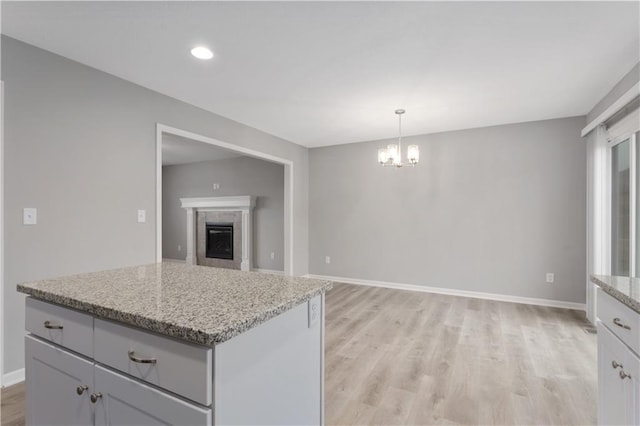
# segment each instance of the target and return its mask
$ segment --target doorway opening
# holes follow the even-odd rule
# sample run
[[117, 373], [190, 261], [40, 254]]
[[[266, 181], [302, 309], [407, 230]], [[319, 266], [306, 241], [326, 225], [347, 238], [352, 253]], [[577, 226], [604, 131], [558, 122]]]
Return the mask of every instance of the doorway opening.
[[[188, 221], [185, 210], [181, 204], [181, 198], [191, 203], [199, 197], [205, 197], [209, 200], [220, 200], [250, 196], [255, 199], [255, 210], [250, 233], [254, 242], [251, 249], [253, 270], [293, 276], [293, 162], [272, 155], [161, 124], [157, 124], [156, 147], [156, 262], [187, 260], [186, 226]], [[218, 214], [203, 208], [202, 220], [203, 236], [206, 243], [207, 215]], [[235, 236], [231, 240], [243, 238], [240, 227], [236, 227]], [[194, 243], [192, 252], [194, 259], [201, 248]], [[202, 242], [202, 255], [206, 258], [206, 244]], [[199, 221], [195, 217], [192, 229], [197, 230]], [[232, 255], [240, 261], [244, 256], [234, 253]], [[225, 169], [229, 178], [220, 177]], [[219, 262], [231, 262], [221, 258]], [[207, 263], [216, 260], [209, 258]]]

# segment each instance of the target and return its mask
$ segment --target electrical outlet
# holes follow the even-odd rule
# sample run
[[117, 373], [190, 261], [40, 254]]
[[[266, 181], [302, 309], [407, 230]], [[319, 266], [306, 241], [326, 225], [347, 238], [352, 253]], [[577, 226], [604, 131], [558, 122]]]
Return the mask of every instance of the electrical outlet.
[[270, 259], [273, 260], [275, 259], [275, 252], [271, 252], [270, 255]]
[[320, 316], [320, 297], [316, 297], [308, 301], [308, 327], [311, 328], [319, 322]]
[[330, 256], [326, 256], [325, 258], [325, 262], [326, 264], [330, 264], [331, 263], [331, 259]]
[[554, 273], [546, 273], [546, 282], [549, 283], [554, 283], [554, 278], [555, 280]]
[[220, 187], [221, 186], [217, 183], [213, 183], [213, 190], [218, 190]]
[[146, 221], [146, 211], [144, 210], [138, 210], [137, 213], [137, 219], [138, 223], [145, 223]]
[[177, 249], [180, 253], [181, 249], [181, 245], [178, 245]]
[[37, 209], [35, 208], [24, 208], [23, 211], [23, 224], [26, 225], [36, 225], [37, 223]]

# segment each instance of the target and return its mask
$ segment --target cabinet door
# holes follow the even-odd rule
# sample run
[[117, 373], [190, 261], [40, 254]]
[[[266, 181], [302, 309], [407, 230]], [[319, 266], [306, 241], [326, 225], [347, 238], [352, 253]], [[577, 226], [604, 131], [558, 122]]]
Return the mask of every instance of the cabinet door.
[[93, 387], [93, 363], [57, 347], [36, 339], [30, 336], [25, 336], [26, 364], [26, 424], [31, 426], [42, 425], [61, 425], [68, 426], [93, 424], [92, 407], [88, 399]]
[[638, 407], [636, 400], [638, 396], [640, 361], [631, 351], [600, 322], [598, 322], [598, 424], [603, 425], [629, 425], [638, 424]]
[[138, 426], [155, 425], [211, 425], [211, 409], [200, 407], [135, 380], [106, 369], [98, 365], [95, 368], [95, 387], [100, 396], [96, 403], [95, 426], [127, 426], [134, 425]]

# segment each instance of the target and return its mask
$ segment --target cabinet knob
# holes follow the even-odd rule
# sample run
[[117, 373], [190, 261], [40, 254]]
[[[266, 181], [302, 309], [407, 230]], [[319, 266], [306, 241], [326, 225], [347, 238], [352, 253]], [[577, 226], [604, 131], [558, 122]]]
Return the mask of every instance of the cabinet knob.
[[624, 370], [621, 370], [619, 373], [620, 379], [631, 378], [631, 375], [627, 374]]
[[621, 322], [620, 318], [614, 318], [613, 321], [613, 323], [617, 326], [627, 330], [630, 330], [631, 328], [630, 326], [626, 325]]
[[99, 393], [95, 393], [91, 394], [90, 399], [93, 404], [97, 403], [97, 402], [101, 397], [102, 399], [102, 394], [98, 392]]
[[614, 360], [613, 360], [611, 364], [614, 369], [619, 368], [617, 367], [623, 368], [623, 365]]
[[87, 389], [88, 391], [88, 386], [85, 385], [81, 385], [77, 387], [76, 391], [78, 395], [82, 395]]

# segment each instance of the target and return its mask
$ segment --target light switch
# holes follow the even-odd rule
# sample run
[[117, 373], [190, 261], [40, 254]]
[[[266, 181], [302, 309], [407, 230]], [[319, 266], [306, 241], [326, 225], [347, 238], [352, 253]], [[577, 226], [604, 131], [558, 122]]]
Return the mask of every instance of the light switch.
[[37, 224], [37, 209], [35, 208], [24, 208], [23, 211], [23, 224], [26, 225], [33, 225]]
[[137, 219], [138, 223], [145, 223], [146, 221], [146, 211], [144, 210], [138, 210], [137, 215]]

